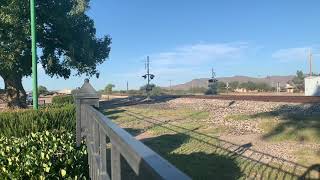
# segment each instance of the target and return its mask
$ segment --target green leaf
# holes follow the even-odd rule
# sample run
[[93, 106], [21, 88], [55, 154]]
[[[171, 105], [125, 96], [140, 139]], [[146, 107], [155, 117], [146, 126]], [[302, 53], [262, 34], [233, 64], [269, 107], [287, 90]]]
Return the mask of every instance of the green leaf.
[[45, 166], [44, 171], [48, 173], [50, 171], [50, 167], [46, 167]]
[[41, 153], [41, 159], [44, 159], [45, 157], [45, 155], [42, 151]]
[[66, 170], [62, 169], [60, 171], [61, 176], [64, 177], [66, 174]]

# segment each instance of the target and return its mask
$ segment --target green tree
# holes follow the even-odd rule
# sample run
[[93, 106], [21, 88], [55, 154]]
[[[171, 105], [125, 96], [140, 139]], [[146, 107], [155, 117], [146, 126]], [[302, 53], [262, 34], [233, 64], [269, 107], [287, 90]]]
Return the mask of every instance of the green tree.
[[237, 81], [233, 81], [229, 83], [230, 90], [233, 91], [239, 87], [239, 82]]
[[[99, 76], [98, 70], [96, 69], [97, 65], [103, 63], [109, 55], [111, 39], [108, 35], [101, 38], [97, 38], [93, 20], [86, 15], [89, 5], [90, 0], [36, 0], [37, 38], [37, 47], [41, 52], [38, 61], [42, 66], [47, 74], [52, 77], [54, 76], [66, 78], [70, 77], [72, 68], [76, 73], [76, 75], [84, 74], [88, 76], [94, 75]], [[0, 0], [0, 75], [4, 81], [8, 105], [22, 107], [26, 106], [26, 94], [22, 84], [22, 78], [31, 75], [31, 48], [30, 25], [30, 6], [28, 0]]]
[[251, 81], [247, 81], [249, 82], [245, 82], [240, 84], [240, 88], [243, 88], [249, 90], [256, 90], [257, 88], [255, 83]]
[[[155, 85], [156, 84], [149, 84], [149, 88], [151, 88], [150, 92], [148, 93], [152, 96], [157, 96], [161, 95], [165, 93], [165, 90], [160, 87]], [[143, 95], [144, 92], [144, 94], [148, 92], [146, 90], [148, 86], [147, 84], [145, 85], [140, 87], [140, 91]]]
[[40, 94], [44, 94], [48, 92], [47, 88], [45, 86], [41, 86], [41, 84], [38, 88], [38, 93]]
[[304, 81], [305, 76], [302, 71], [297, 70], [299, 71], [296, 72], [296, 76], [292, 79], [292, 82], [296, 88], [300, 91], [303, 91], [305, 86]]
[[221, 81], [219, 81], [217, 87], [218, 94], [219, 93], [227, 92], [226, 91], [226, 83], [225, 83]]
[[203, 87], [192, 87], [194, 88], [190, 88], [188, 91], [188, 92], [195, 93], [202, 93], [202, 94], [206, 92], [207, 88]]
[[108, 84], [104, 89], [104, 93], [109, 94], [113, 93], [112, 92], [112, 89], [116, 86], [112, 84]]
[[253, 81], [250, 81], [242, 83], [238, 86], [241, 88], [243, 88], [251, 91], [256, 90], [263, 92], [270, 91], [272, 90], [272, 87], [268, 84], [263, 82], [257, 83], [251, 82]]
[[[147, 84], [145, 85], [144, 85], [140, 87], [140, 91], [146, 91], [148, 86]], [[154, 84], [149, 84], [149, 88], [152, 89], [157, 86]]]
[[150, 94], [152, 96], [159, 96], [164, 94], [164, 90], [160, 87], [158, 86], [154, 86], [151, 91]]
[[142, 92], [139, 90], [129, 90], [128, 93], [130, 95], [142, 95]]
[[263, 83], [256, 83], [256, 90], [263, 92], [271, 91], [272, 89], [272, 88], [269, 84], [265, 83], [261, 82]]

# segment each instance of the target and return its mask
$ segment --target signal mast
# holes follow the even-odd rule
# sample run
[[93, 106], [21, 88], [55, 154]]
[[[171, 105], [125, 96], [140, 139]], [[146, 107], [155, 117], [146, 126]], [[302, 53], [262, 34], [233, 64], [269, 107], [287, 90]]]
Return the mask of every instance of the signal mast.
[[143, 79], [147, 79], [147, 85], [146, 87], [147, 97], [148, 101], [150, 98], [150, 90], [151, 92], [153, 87], [150, 84], [150, 82], [153, 78], [154, 80], [155, 75], [151, 74], [150, 75], [150, 71], [149, 64], [150, 64], [149, 60], [149, 56], [147, 56], [147, 60], [145, 64], [145, 69], [147, 69], [147, 73], [141, 77], [145, 78]]
[[217, 81], [215, 73], [212, 67], [211, 74], [212, 72], [212, 76], [208, 81], [208, 89], [206, 93], [206, 94], [215, 95], [217, 94], [217, 85], [218, 79]]
[[212, 67], [212, 71], [211, 69], [212, 73], [212, 77], [208, 80], [209, 85], [218, 81], [215, 77], [216, 76], [214, 71]]

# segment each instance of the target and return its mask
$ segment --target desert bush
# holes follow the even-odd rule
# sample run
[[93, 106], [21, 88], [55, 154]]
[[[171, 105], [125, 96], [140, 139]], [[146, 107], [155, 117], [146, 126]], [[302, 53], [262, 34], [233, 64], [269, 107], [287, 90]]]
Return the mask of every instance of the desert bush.
[[0, 175], [1, 179], [76, 179], [88, 179], [88, 168], [86, 147], [83, 144], [79, 149], [75, 147], [75, 138], [73, 134], [65, 131], [43, 131], [45, 132], [32, 133], [29, 135], [21, 138], [9, 137], [11, 138], [0, 136]]
[[26, 136], [33, 132], [41, 132], [41, 131], [57, 129], [58, 130], [66, 130], [72, 133], [75, 131], [75, 106], [71, 104], [65, 104], [65, 105], [58, 107], [54, 105], [47, 107], [42, 108], [37, 111], [31, 110], [20, 110], [4, 112], [0, 112], [0, 136], [11, 137], [11, 136], [20, 137]]
[[69, 95], [64, 95], [62, 96], [54, 96], [52, 99], [52, 103], [55, 104], [73, 104], [74, 102], [73, 96]]

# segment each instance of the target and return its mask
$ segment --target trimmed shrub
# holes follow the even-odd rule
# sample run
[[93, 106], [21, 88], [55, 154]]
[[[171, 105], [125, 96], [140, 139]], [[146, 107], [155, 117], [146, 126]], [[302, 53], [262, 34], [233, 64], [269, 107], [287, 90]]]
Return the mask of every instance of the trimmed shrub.
[[9, 138], [0, 136], [0, 175], [1, 179], [88, 179], [88, 167], [86, 146], [82, 145], [79, 149], [75, 147], [75, 139], [74, 135], [68, 132], [60, 131], [46, 131], [42, 132], [34, 133], [22, 138], [11, 137]]
[[69, 95], [64, 95], [62, 96], [54, 96], [52, 99], [52, 103], [55, 104], [73, 104], [74, 102], [73, 96]]
[[76, 125], [75, 120], [75, 106], [71, 104], [66, 104], [60, 107], [54, 106], [56, 105], [42, 108], [37, 111], [31, 110], [22, 110], [3, 112], [0, 113], [0, 136], [4, 136], [9, 137], [13, 136], [18, 137], [28, 136], [32, 132], [39, 132], [49, 130], [66, 130], [71, 133], [74, 133]]

